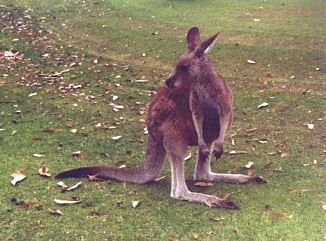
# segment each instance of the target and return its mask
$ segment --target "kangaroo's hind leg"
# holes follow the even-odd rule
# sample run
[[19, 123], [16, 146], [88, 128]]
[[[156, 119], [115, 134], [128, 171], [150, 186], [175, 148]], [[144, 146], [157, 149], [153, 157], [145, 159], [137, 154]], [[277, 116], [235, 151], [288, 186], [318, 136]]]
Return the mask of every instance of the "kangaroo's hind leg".
[[222, 199], [212, 195], [208, 195], [189, 191], [185, 181], [184, 166], [184, 159], [188, 146], [183, 142], [179, 140], [170, 140], [165, 140], [165, 146], [167, 151], [170, 156], [172, 177], [171, 188], [171, 197], [174, 198], [192, 202], [197, 202], [202, 203], [210, 207], [221, 208], [233, 209], [237, 209], [239, 207], [235, 203], [227, 199]]
[[[248, 184], [246, 183], [261, 184], [266, 183], [266, 179], [265, 181], [262, 177], [256, 176], [251, 176], [240, 174], [231, 174], [215, 173], [211, 171], [211, 161], [210, 156], [208, 157], [204, 157], [198, 153], [197, 157], [194, 175], [194, 180], [209, 181], [213, 181], [230, 183], [239, 184]], [[209, 144], [210, 149], [212, 149], [213, 143]]]

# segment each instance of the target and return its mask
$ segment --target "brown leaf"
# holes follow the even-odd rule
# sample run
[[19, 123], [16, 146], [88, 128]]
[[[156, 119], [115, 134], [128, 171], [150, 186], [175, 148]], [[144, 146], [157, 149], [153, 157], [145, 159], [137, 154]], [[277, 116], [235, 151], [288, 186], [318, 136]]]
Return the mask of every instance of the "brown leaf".
[[279, 219], [283, 219], [287, 218], [287, 214], [283, 212], [273, 212], [271, 213], [272, 217]]
[[289, 192], [292, 194], [298, 194], [306, 192], [310, 192], [313, 190], [309, 189], [294, 189]]
[[211, 220], [216, 221], [222, 221], [226, 219], [223, 217], [210, 217]]
[[194, 184], [195, 186], [206, 187], [213, 186], [213, 183], [209, 182], [197, 182]]
[[235, 193], [233, 192], [229, 192], [231, 193], [228, 193], [225, 195], [224, 196], [222, 199], [223, 200], [229, 200], [229, 197]]
[[39, 168], [39, 174], [42, 176], [47, 177], [51, 177], [51, 174], [50, 174], [48, 169], [45, 163], [44, 162], [40, 165], [42, 166]]
[[30, 209], [31, 208], [31, 204], [28, 203], [24, 201], [20, 201], [16, 203], [16, 207], [17, 206], [24, 209]]
[[58, 129], [51, 127], [49, 127], [45, 129], [44, 132], [47, 133], [52, 134], [57, 132], [64, 131], [62, 129]]
[[55, 210], [49, 209], [48, 208], [49, 214], [57, 216], [60, 216], [64, 214], [58, 209]]
[[252, 169], [248, 169], [247, 174], [249, 176], [253, 176], [254, 172]]
[[100, 213], [98, 209], [94, 209], [96, 210], [92, 210], [90, 213], [90, 216], [93, 217], [99, 217], [100, 215]]

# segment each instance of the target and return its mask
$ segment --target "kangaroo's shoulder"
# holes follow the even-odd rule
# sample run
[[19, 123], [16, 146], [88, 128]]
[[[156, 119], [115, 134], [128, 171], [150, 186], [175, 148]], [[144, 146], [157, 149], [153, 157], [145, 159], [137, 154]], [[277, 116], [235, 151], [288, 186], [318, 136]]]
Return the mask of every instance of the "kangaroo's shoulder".
[[189, 95], [190, 91], [186, 89], [181, 87], [171, 88], [163, 87], [159, 89], [152, 102], [150, 103], [149, 108], [147, 120], [148, 124], [156, 122], [156, 124], [161, 123], [167, 119], [173, 117], [171, 116], [179, 115], [183, 113], [190, 112], [189, 107]]

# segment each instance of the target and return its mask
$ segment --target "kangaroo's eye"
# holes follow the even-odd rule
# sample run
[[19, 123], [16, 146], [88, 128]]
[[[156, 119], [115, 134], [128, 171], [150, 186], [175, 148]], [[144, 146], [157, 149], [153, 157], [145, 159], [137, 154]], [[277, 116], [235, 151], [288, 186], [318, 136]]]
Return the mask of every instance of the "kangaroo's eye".
[[189, 68], [189, 66], [185, 65], [180, 65], [179, 67], [178, 65], [178, 70], [180, 70], [182, 72], [187, 72]]

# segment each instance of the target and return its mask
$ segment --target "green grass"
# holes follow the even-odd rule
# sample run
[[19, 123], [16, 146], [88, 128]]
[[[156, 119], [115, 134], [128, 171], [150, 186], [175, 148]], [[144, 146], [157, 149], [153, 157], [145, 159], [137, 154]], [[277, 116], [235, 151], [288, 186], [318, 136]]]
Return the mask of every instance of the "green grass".
[[[294, 0], [290, 1], [134, 1], [80, 1], [0, 0], [0, 52], [10, 50], [24, 54], [24, 59], [14, 62], [0, 59], [0, 173], [0, 186], [2, 193], [0, 200], [0, 240], [267, 240], [323, 240], [325, 236], [325, 211], [321, 206], [326, 204], [325, 187], [325, 108], [326, 104], [325, 53], [325, 4], [321, 1]], [[199, 188], [189, 182], [189, 189], [221, 196], [234, 191], [233, 197], [243, 208], [238, 211], [211, 209], [201, 205], [170, 199], [170, 171], [168, 161], [162, 174], [167, 176], [163, 181], [148, 185], [136, 185], [111, 182], [90, 182], [83, 180], [83, 186], [73, 192], [61, 193], [53, 178], [45, 179], [38, 175], [39, 166], [44, 160], [53, 175], [67, 168], [85, 165], [119, 165], [136, 166], [142, 162], [147, 141], [143, 131], [147, 105], [168, 74], [174, 61], [185, 49], [185, 34], [192, 25], [200, 26], [204, 38], [218, 31], [225, 32], [211, 56], [222, 75], [229, 81], [235, 96], [235, 121], [227, 135], [235, 140], [235, 147], [227, 137], [226, 149], [248, 151], [246, 155], [224, 155], [222, 160], [213, 163], [213, 169], [222, 172], [234, 171], [245, 172], [241, 167], [253, 160], [255, 174], [264, 176], [270, 182], [263, 186], [218, 184], [208, 188]], [[10, 174], [17, 170], [24, 172], [28, 178], [14, 187], [10, 183]], [[53, 199], [68, 199], [79, 197], [83, 202], [73, 206], [57, 206]], [[193, 158], [187, 162], [186, 177], [191, 179], [196, 149], [192, 148]], [[123, 110], [116, 113], [111, 105], [113, 95], [120, 96], [115, 102], [125, 106]], [[65, 215], [56, 217], [49, 214], [49, 209], [60, 209]], [[30, 204], [26, 209], [14, 203], [15, 199]], [[136, 210], [130, 206], [133, 200], [142, 201]], [[68, 84], [82, 84], [82, 88], [70, 90]], [[96, 128], [98, 122], [107, 127], [115, 125], [116, 129]], [[268, 102], [270, 106], [260, 109], [256, 107], [263, 102]], [[82, 151], [80, 158], [71, 156], [74, 151]], [[134, 83], [139, 78], [148, 79], [148, 83]], [[315, 123], [314, 130], [307, 129], [306, 123]], [[250, 58], [258, 63], [253, 66], [245, 62]], [[57, 78], [52, 74], [69, 69]], [[123, 136], [116, 142], [110, 138], [117, 135]], [[77, 180], [66, 180], [67, 185], [73, 185]], [[41, 158], [33, 157], [35, 153], [46, 155]], [[74, 128], [79, 129], [75, 135], [69, 131]], [[37, 96], [27, 97], [36, 91]], [[259, 140], [268, 140], [263, 145]], [[247, 131], [257, 127], [253, 133]]]

